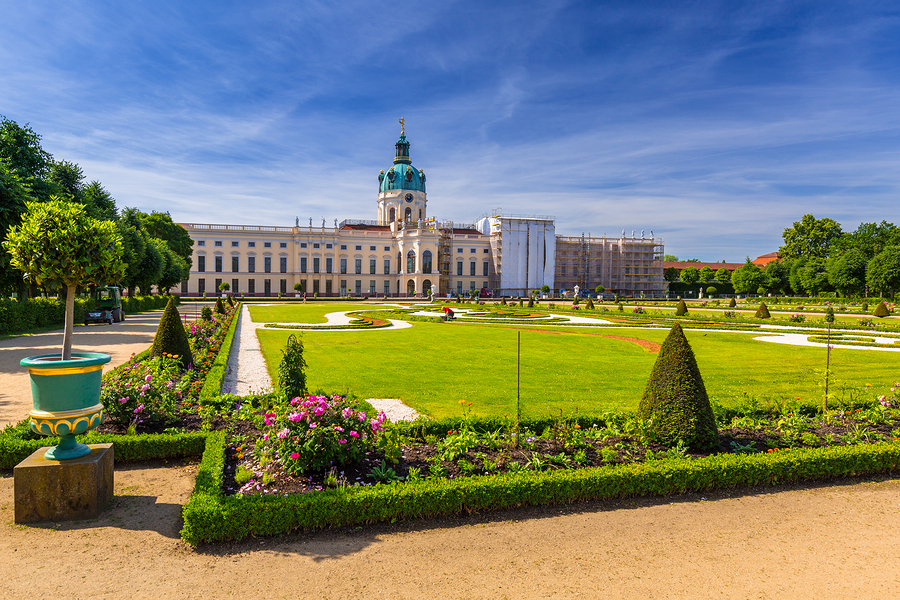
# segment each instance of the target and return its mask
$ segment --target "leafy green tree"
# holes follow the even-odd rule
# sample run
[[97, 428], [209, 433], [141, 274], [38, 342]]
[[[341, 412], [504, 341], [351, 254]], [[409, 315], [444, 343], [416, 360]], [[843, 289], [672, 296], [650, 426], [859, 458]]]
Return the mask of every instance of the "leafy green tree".
[[886, 247], [893, 245], [900, 245], [900, 227], [882, 220], [880, 224], [872, 223], [861, 223], [854, 232], [843, 234], [837, 244], [837, 249], [843, 253], [851, 249], [855, 249], [861, 252], [867, 262]]
[[680, 262], [678, 257], [674, 255], [669, 254], [665, 254], [663, 258], [664, 263], [665, 262]]
[[89, 215], [99, 220], [115, 220], [118, 216], [114, 198], [111, 195], [97, 180], [91, 182], [82, 188], [82, 200], [87, 208]]
[[783, 258], [790, 259], [803, 257], [814, 258], [826, 258], [832, 246], [838, 241], [842, 234], [840, 224], [829, 218], [816, 219], [812, 214], [807, 214], [798, 222], [794, 222], [792, 227], [785, 229], [783, 233], [784, 245], [780, 247], [779, 252]]
[[[9, 228], [20, 223], [22, 216], [26, 210], [26, 203], [32, 200], [30, 187], [15, 170], [9, 168], [5, 159], [0, 158], [0, 244], [5, 240]], [[0, 252], [0, 293], [6, 294], [22, 287], [22, 272], [11, 266], [9, 253]]]
[[679, 270], [675, 267], [669, 267], [664, 270], [664, 280], [667, 282], [674, 282], [680, 280], [680, 274]]
[[709, 266], [705, 266], [700, 269], [699, 273], [700, 281], [707, 282], [712, 281], [714, 277], [714, 272]]
[[83, 206], [62, 201], [52, 197], [48, 203], [29, 202], [21, 224], [11, 228], [3, 245], [12, 256], [12, 265], [25, 272], [26, 276], [39, 284], [48, 281], [62, 284], [66, 289], [66, 316], [62, 358], [70, 359], [74, 316], [74, 302], [77, 285], [102, 285], [117, 280], [123, 271], [121, 239], [113, 222], [99, 221], [88, 216]]
[[84, 201], [82, 196], [84, 176], [82, 169], [77, 164], [64, 160], [60, 161], [51, 161], [49, 171], [49, 181], [56, 186], [58, 194], [62, 197], [69, 200], [84, 204]]
[[736, 293], [748, 293], [755, 292], [760, 285], [762, 278], [762, 271], [759, 266], [748, 261], [747, 263], [733, 272], [731, 277], [732, 285]]
[[730, 272], [724, 266], [716, 271], [715, 276], [715, 280], [722, 282], [729, 282], [731, 278]]
[[826, 260], [822, 258], [813, 257], [808, 259], [799, 272], [801, 284], [806, 291], [814, 295], [830, 289], [826, 267]]
[[[164, 252], [166, 260], [166, 265], [162, 274], [157, 283], [158, 291], [164, 294], [168, 293], [170, 288], [187, 279], [189, 275], [189, 268], [184, 259], [170, 250], [167, 246], [163, 246], [160, 250]], [[223, 286], [228, 284], [223, 282]]]
[[605, 287], [602, 285], [598, 284], [595, 289], [595, 293], [599, 295], [605, 292]]
[[700, 275], [700, 271], [695, 267], [686, 267], [681, 271], [680, 276], [681, 281], [689, 285], [695, 283], [699, 280]]
[[762, 271], [762, 281], [761, 286], [770, 292], [777, 293], [783, 293], [789, 286], [789, 271], [787, 267], [779, 261], [771, 261], [765, 265]]
[[871, 291], [883, 294], [890, 294], [893, 299], [896, 290], [900, 288], [900, 246], [888, 246], [869, 261], [866, 270], [866, 281]]
[[155, 238], [149, 238], [146, 247], [145, 254], [140, 265], [137, 284], [142, 295], [150, 295], [152, 292], [152, 286], [157, 284], [162, 277], [167, 267], [166, 261], [166, 257], [160, 250], [160, 246], [166, 246], [164, 242]]
[[123, 239], [123, 259], [127, 266], [121, 284], [128, 289], [129, 296], [134, 296], [142, 277], [141, 271], [147, 250], [147, 246], [149, 237], [144, 229], [141, 221], [138, 216], [139, 212], [136, 208], [125, 208], [116, 224]]
[[867, 259], [864, 253], [856, 248], [851, 248], [838, 256], [831, 259], [826, 263], [826, 268], [829, 284], [837, 290], [841, 295], [846, 296], [863, 293], [865, 287]]
[[41, 137], [32, 130], [27, 124], [23, 127], [4, 117], [0, 117], [0, 159], [6, 159], [8, 168], [17, 173], [23, 183], [31, 187], [31, 195], [35, 200], [42, 201], [49, 200], [50, 196], [57, 192], [57, 187], [48, 181], [50, 165], [52, 161], [51, 155], [42, 148], [40, 143]]
[[191, 266], [193, 240], [187, 231], [181, 225], [174, 223], [169, 213], [152, 212], [149, 215], [141, 212], [141, 218], [146, 230], [151, 237], [160, 239], [165, 241], [171, 250], [183, 258]]

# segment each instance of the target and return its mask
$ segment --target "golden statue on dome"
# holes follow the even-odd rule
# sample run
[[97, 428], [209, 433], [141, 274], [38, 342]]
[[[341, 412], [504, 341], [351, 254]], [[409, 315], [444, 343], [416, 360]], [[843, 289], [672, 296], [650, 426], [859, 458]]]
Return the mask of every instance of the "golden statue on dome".
[[399, 122], [401, 125], [401, 135], [405, 135], [405, 119], [401, 117], [399, 120]]

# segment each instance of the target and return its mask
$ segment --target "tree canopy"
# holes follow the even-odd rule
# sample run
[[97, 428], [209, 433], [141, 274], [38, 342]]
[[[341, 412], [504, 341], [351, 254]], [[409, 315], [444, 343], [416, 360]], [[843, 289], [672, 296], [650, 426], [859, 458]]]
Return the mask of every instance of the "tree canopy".
[[801, 221], [793, 223], [793, 226], [784, 230], [783, 235], [784, 245], [780, 247], [779, 254], [786, 259], [791, 259], [803, 257], [812, 258], [827, 258], [830, 249], [842, 235], [841, 225], [830, 218], [817, 219], [810, 213], [802, 217]]

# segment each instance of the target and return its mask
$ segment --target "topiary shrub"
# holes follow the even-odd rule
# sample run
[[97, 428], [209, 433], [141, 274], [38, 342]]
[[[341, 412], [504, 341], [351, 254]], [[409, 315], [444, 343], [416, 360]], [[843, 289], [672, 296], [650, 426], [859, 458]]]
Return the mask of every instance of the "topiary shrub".
[[212, 319], [212, 310], [209, 306], [204, 306], [201, 310], [201, 319], [206, 320], [208, 320], [207, 321]]
[[663, 343], [641, 399], [638, 411], [639, 419], [651, 420], [651, 428], [663, 444], [672, 446], [682, 441], [690, 448], [703, 451], [716, 449], [719, 445], [715, 419], [694, 354], [680, 326], [676, 323]]
[[619, 312], [623, 312], [624, 310], [623, 304], [620, 302], [618, 302], [617, 305], [617, 309]]
[[226, 312], [223, 304], [220, 297], [216, 299], [215, 308], [215, 313], [224, 315]]
[[534, 299], [533, 297], [529, 297], [528, 303], [527, 307], [532, 308], [534, 307]]
[[505, 298], [501, 298], [501, 302], [500, 303], [502, 306], [506, 306], [507, 304]]
[[835, 322], [835, 313], [833, 308], [829, 306], [825, 311], [825, 322], [831, 324]]
[[307, 392], [305, 371], [306, 365], [303, 355], [303, 346], [302, 341], [292, 333], [287, 340], [286, 345], [282, 352], [282, 358], [278, 368], [279, 384], [279, 390], [282, 396], [286, 401], [305, 396]]
[[771, 316], [766, 304], [763, 300], [758, 308], [754, 316], [756, 318], [763, 319], [767, 319]]
[[522, 307], [523, 306], [524, 306], [523, 300], [520, 298], [518, 302], [518, 306]]
[[707, 296], [712, 297], [716, 295], [718, 291], [716, 287], [714, 286], [710, 286], [706, 288]]
[[890, 312], [887, 307], [884, 301], [883, 301], [878, 304], [873, 313], [873, 316], [881, 318], [889, 316]]
[[586, 305], [586, 309], [593, 310], [594, 310], [595, 307], [593, 302], [592, 299], [589, 298]]
[[866, 313], [867, 313], [869, 307], [867, 302], [863, 302], [861, 306], [861, 312]]
[[230, 307], [234, 308], [235, 305], [232, 294], [227, 297], [227, 303], [228, 303]]
[[735, 308], [736, 306], [736, 301], [734, 297], [731, 297], [729, 304], [730, 309], [731, 308]]
[[181, 320], [180, 314], [177, 309], [174, 297], [171, 297], [168, 302], [160, 319], [151, 350], [151, 357], [169, 355], [177, 358], [185, 370], [193, 361], [192, 354], [187, 334]]
[[675, 312], [675, 316], [683, 316], [688, 314], [688, 310], [686, 304], [682, 298], [678, 304]]

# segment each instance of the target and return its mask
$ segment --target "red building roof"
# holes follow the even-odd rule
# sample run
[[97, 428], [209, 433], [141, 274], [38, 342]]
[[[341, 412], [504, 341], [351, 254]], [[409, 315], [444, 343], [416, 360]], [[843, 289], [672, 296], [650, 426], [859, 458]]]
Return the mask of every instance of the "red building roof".
[[733, 271], [738, 268], [742, 267], [745, 263], [727, 263], [715, 262], [711, 263], [705, 262], [690, 262], [681, 261], [677, 262], [663, 262], [663, 269], [674, 267], [680, 271], [688, 267], [694, 267], [699, 270], [705, 267], [710, 267], [714, 272], [724, 267], [729, 271]]

